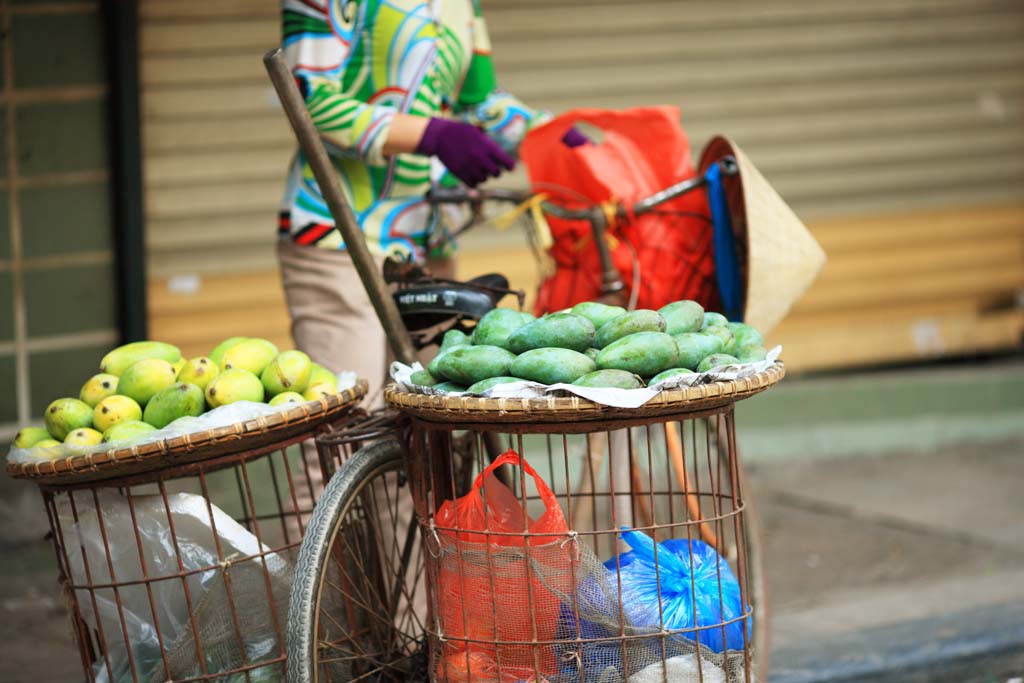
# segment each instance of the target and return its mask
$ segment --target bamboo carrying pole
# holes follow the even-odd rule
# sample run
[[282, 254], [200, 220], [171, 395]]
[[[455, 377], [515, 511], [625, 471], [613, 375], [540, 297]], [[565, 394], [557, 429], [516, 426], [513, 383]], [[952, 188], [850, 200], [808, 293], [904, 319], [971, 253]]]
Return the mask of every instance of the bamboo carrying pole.
[[381, 323], [393, 352], [399, 361], [410, 365], [417, 359], [410, 335], [401, 320], [397, 307], [379, 270], [365, 243], [362, 233], [338, 182], [335, 169], [328, 156], [317, 130], [280, 48], [276, 48], [265, 55], [263, 61], [302, 151], [312, 171], [359, 276]]

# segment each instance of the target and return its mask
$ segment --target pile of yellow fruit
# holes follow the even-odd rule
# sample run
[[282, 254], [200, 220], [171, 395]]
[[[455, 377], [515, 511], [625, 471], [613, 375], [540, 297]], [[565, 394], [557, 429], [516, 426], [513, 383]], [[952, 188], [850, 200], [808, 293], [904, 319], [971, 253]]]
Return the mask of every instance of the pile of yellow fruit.
[[259, 338], [232, 337], [219, 344], [206, 356], [184, 360], [178, 347], [159, 341], [134, 342], [112, 350], [100, 361], [100, 372], [83, 385], [78, 398], [59, 398], [46, 407], [45, 427], [26, 427], [19, 431], [13, 444], [16, 448], [31, 449], [32, 456], [52, 460], [68, 455], [60, 445], [89, 447], [104, 443], [115, 445], [164, 427], [181, 418], [195, 418], [212, 409], [239, 401], [266, 402], [273, 406], [310, 401], [338, 392], [337, 378], [330, 370], [311, 361], [307, 354], [296, 350], [279, 351], [273, 343]]

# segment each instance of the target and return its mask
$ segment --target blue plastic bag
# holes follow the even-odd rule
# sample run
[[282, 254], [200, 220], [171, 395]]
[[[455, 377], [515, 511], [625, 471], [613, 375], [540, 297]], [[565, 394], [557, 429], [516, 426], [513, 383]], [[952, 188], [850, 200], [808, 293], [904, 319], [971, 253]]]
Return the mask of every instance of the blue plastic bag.
[[[630, 530], [623, 533], [623, 539], [633, 549], [604, 563], [613, 578], [617, 565], [624, 613], [630, 625], [640, 628], [691, 629], [696, 626], [709, 627], [742, 617], [744, 612], [739, 585], [728, 564], [714, 548], [699, 540], [692, 541], [672, 539], [658, 544], [656, 569], [654, 541], [645, 534]], [[749, 619], [736, 621], [725, 626], [700, 631], [696, 641], [717, 653], [743, 649], [745, 640], [744, 623], [750, 626]], [[660, 583], [661, 607], [659, 612], [659, 579]], [[693, 634], [682, 634], [692, 641]]]

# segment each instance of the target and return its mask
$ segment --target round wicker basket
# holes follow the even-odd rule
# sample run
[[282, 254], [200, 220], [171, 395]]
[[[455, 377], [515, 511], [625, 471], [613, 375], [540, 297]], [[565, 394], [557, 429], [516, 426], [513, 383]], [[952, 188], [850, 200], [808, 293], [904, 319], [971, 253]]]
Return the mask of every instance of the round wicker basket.
[[366, 380], [359, 380], [356, 386], [333, 395], [298, 405], [292, 409], [226, 426], [125, 448], [92, 453], [58, 460], [7, 464], [7, 474], [12, 477], [32, 480], [41, 485], [76, 484], [150, 472], [194, 462], [258, 449], [315, 431], [319, 426], [337, 420], [359, 403], [366, 393], [368, 386]]
[[628, 419], [681, 415], [711, 410], [736, 402], [762, 392], [779, 382], [785, 375], [784, 365], [777, 363], [763, 372], [743, 378], [663, 391], [639, 408], [619, 408], [599, 404], [577, 396], [549, 396], [538, 398], [508, 398], [452, 397], [409, 393], [392, 384], [385, 389], [384, 398], [390, 406], [407, 414], [426, 421], [464, 424], [481, 423], [503, 423], [564, 424], [568, 422], [598, 421], [617, 418]]

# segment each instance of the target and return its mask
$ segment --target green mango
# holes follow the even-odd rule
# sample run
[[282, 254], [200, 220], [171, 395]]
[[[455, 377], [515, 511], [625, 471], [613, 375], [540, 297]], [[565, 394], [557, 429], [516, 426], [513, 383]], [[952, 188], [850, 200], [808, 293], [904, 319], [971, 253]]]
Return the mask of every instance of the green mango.
[[753, 327], [743, 323], [735, 323], [731, 322], [727, 325], [734, 337], [734, 342], [725, 352], [739, 356], [737, 352], [741, 347], [748, 346], [764, 346], [764, 340], [760, 332]]
[[732, 331], [725, 325], [713, 325], [702, 330], [703, 334], [717, 337], [722, 341], [723, 347], [723, 352], [728, 352], [735, 342], [735, 338]]
[[583, 352], [592, 345], [595, 334], [595, 327], [587, 318], [570, 313], [555, 313], [536, 320], [516, 330], [508, 339], [508, 348], [515, 353], [522, 353], [533, 349], [546, 348], [563, 348]]
[[104, 432], [102, 442], [105, 443], [116, 443], [130, 441], [137, 439], [156, 430], [154, 426], [142, 421], [126, 421], [114, 425]]
[[52, 438], [47, 430], [41, 427], [25, 427], [18, 431], [13, 442], [14, 448], [30, 448], [44, 440]]
[[431, 388], [445, 392], [457, 392], [459, 393], [467, 391], [467, 387], [453, 382], [443, 382]]
[[267, 366], [279, 355], [278, 347], [268, 340], [256, 338], [249, 338], [232, 346], [224, 353], [221, 364], [221, 369], [240, 369], [245, 370], [259, 377]]
[[93, 408], [81, 400], [72, 398], [61, 398], [50, 403], [45, 412], [45, 422], [48, 433], [58, 440], [63, 441], [69, 433], [77, 429], [92, 427]]
[[444, 335], [437, 355], [429, 362], [427, 370], [430, 374], [436, 378], [441, 376], [439, 368], [440, 359], [449, 351], [462, 346], [468, 346], [472, 345], [471, 337], [458, 330], [449, 330]]
[[105, 432], [114, 425], [122, 422], [142, 420], [143, 412], [138, 403], [129, 397], [120, 395], [113, 395], [103, 400], [94, 408], [93, 417], [94, 426], [98, 431]]
[[596, 360], [601, 350], [593, 347], [590, 347], [583, 352], [587, 357], [596, 362]]
[[88, 404], [89, 406], [94, 407], [101, 401], [107, 397], [115, 394], [119, 378], [115, 375], [102, 373], [93, 376], [86, 382], [80, 390], [79, 399]]
[[665, 332], [671, 335], [699, 331], [703, 325], [704, 315], [704, 308], [698, 303], [691, 300], [682, 300], [668, 304], [657, 311], [666, 320], [666, 327]]
[[639, 309], [620, 316], [604, 324], [596, 333], [594, 346], [601, 349], [618, 340], [629, 335], [640, 332], [663, 332], [666, 327], [666, 321], [655, 311], [647, 309]]
[[660, 382], [673, 377], [684, 375], [690, 375], [695, 374], [694, 371], [688, 368], [672, 368], [667, 370], [666, 370], [651, 378], [648, 382], [648, 386], [653, 386]]
[[676, 367], [678, 359], [678, 350], [674, 338], [663, 332], [639, 332], [621, 338], [603, 348], [597, 359], [598, 368], [623, 370], [644, 377], [653, 376], [668, 368]]
[[261, 375], [261, 380], [268, 395], [273, 396], [287, 391], [302, 392], [307, 388], [312, 370], [312, 362], [309, 356], [302, 351], [294, 350], [288, 350], [278, 354], [270, 364], [266, 366]]
[[438, 364], [439, 377], [467, 386], [488, 378], [508, 375], [510, 366], [515, 358], [514, 354], [500, 347], [487, 345], [461, 346], [446, 352]]
[[738, 364], [740, 361], [735, 357], [728, 354], [720, 353], [711, 355], [702, 360], [697, 369], [700, 372], [707, 372], [711, 370], [722, 366]]
[[306, 402], [306, 401], [302, 394], [291, 391], [287, 391], [276, 395], [268, 403], [272, 406], [299, 404]]
[[415, 385], [420, 386], [434, 386], [440, 382], [428, 371], [424, 370], [413, 372], [410, 378], [410, 382]]
[[518, 377], [504, 376], [500, 376], [479, 381], [468, 387], [466, 391], [470, 393], [483, 393], [488, 390], [497, 385], [524, 381]]
[[254, 374], [246, 370], [238, 368], [229, 368], [224, 370], [209, 383], [205, 391], [206, 399], [211, 408], [242, 401], [262, 402], [264, 398], [264, 388], [259, 378]]
[[521, 312], [507, 308], [495, 308], [483, 316], [477, 324], [471, 337], [472, 344], [497, 346], [509, 350], [508, 341], [510, 335], [517, 330], [527, 324]]
[[159, 429], [163, 428], [180, 417], [188, 416], [197, 417], [203, 413], [206, 406], [204, 390], [193, 384], [178, 382], [160, 391], [147, 403], [143, 416], [144, 421]]
[[618, 306], [611, 306], [596, 302], [583, 302], [574, 306], [570, 311], [574, 314], [587, 318], [594, 326], [596, 330], [611, 320], [628, 312], [625, 308]]
[[240, 337], [231, 337], [222, 341], [206, 356], [220, 369], [223, 361], [223, 357], [227, 350], [236, 345], [246, 340], [248, 338]]
[[143, 407], [157, 393], [175, 382], [176, 374], [170, 362], [160, 359], [146, 359], [129, 366], [120, 377], [117, 390], [117, 394], [129, 397]]
[[195, 385], [204, 390], [211, 380], [219, 374], [220, 368], [211, 358], [205, 357], [199, 357], [187, 361], [178, 371], [176, 377], [177, 381]]
[[140, 361], [148, 359], [159, 359], [172, 363], [179, 361], [181, 357], [180, 350], [175, 346], [161, 342], [151, 341], [142, 341], [127, 344], [112, 350], [103, 357], [100, 364], [100, 372], [120, 376], [130, 366]]
[[703, 318], [701, 329], [702, 331], [709, 327], [716, 326], [727, 326], [729, 321], [724, 315], [714, 312], [705, 312]]
[[541, 348], [527, 351], [515, 358], [510, 370], [510, 374], [519, 378], [546, 384], [571, 383], [596, 369], [595, 363], [584, 354], [570, 349], [560, 348]]
[[576, 386], [602, 388], [637, 389], [645, 386], [641, 378], [634, 374], [626, 371], [615, 369], [605, 369], [590, 372], [571, 383]]
[[723, 351], [724, 345], [721, 339], [717, 336], [700, 333], [685, 333], [674, 336], [679, 356], [677, 365], [680, 367], [695, 370], [703, 359], [708, 356]]
[[759, 344], [743, 345], [737, 350], [736, 357], [743, 363], [750, 363], [766, 360], [767, 351], [765, 347]]

